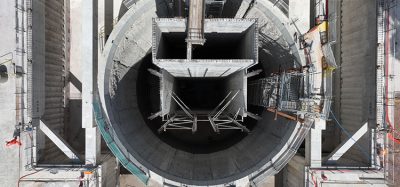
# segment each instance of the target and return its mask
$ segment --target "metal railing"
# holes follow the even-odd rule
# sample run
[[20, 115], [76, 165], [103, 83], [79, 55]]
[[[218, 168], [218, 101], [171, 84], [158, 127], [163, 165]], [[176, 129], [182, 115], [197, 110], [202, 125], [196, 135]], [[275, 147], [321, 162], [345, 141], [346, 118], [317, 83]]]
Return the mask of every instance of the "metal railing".
[[[27, 58], [26, 77], [27, 91], [26, 89], [27, 95], [27, 116], [31, 118], [32, 116], [32, 112], [31, 114], [32, 108], [32, 70], [32, 46], [33, 35], [32, 26], [33, 22], [32, 15], [32, 8], [33, 4], [32, 0], [25, 0], [26, 19], [27, 23], [26, 36], [26, 52]], [[25, 168], [30, 169], [34, 168], [37, 163], [36, 158], [37, 160], [36, 153], [36, 130], [31, 127], [26, 127], [24, 134], [26, 134], [24, 147], [25, 149], [25, 160], [26, 158]]]
[[32, 94], [28, 94], [32, 91], [32, 44], [33, 37], [32, 24], [32, 0], [26, 0], [26, 10], [27, 10], [26, 14], [27, 26], [26, 39], [27, 43], [26, 48], [27, 48], [26, 52], [27, 56], [27, 69], [26, 73], [27, 77], [27, 93], [28, 91], [27, 98], [27, 106], [28, 116], [31, 117], [32, 105]]
[[15, 25], [16, 43], [16, 47], [15, 52], [17, 56], [14, 63], [14, 73], [16, 74], [15, 85], [16, 109], [15, 107], [16, 113], [16, 124], [24, 124], [25, 104], [25, 90], [24, 86], [25, 86], [24, 77], [18, 77], [24, 75], [25, 69], [24, 70], [25, 64], [25, 52], [26, 54], [25, 45], [25, 31], [26, 33], [25, 24], [25, 0], [15, 0]]

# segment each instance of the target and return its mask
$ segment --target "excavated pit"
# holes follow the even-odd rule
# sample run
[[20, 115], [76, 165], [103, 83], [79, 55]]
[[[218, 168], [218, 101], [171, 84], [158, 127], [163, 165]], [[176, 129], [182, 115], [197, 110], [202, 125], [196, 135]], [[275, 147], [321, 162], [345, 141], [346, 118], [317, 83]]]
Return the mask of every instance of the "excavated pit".
[[[163, 124], [160, 118], [152, 120], [147, 119], [151, 114], [158, 111], [160, 106], [160, 91], [159, 78], [149, 73], [148, 68], [159, 70], [152, 62], [152, 56], [150, 48], [145, 42], [151, 43], [151, 21], [151, 16], [155, 16], [154, 10], [150, 9], [145, 13], [139, 11], [138, 13], [131, 9], [127, 12], [111, 35], [106, 47], [104, 63], [99, 65], [99, 88], [103, 109], [107, 115], [110, 126], [115, 134], [117, 145], [130, 158], [145, 171], [150, 170], [168, 179], [187, 184], [204, 185], [221, 184], [236, 180], [258, 171], [268, 171], [272, 174], [278, 172], [265, 165], [273, 160], [283, 159], [283, 164], [287, 163], [287, 157], [294, 154], [292, 149], [289, 155], [281, 155], [283, 150], [294, 141], [303, 141], [295, 138], [300, 135], [297, 122], [281, 118], [274, 119], [276, 114], [265, 111], [265, 109], [249, 105], [248, 111], [260, 115], [262, 119], [258, 121], [247, 117], [243, 123], [252, 132], [248, 134], [237, 130], [224, 131], [219, 134], [212, 131], [211, 126], [207, 123], [199, 123], [198, 131], [192, 135], [192, 131], [167, 132], [159, 134], [156, 130]], [[301, 61], [298, 56], [296, 48], [289, 48], [290, 44], [294, 43], [288, 31], [271, 12], [265, 13], [269, 9], [260, 5], [248, 13], [248, 17], [258, 18], [259, 24], [259, 63], [247, 71], [262, 69], [263, 71], [260, 75], [249, 78], [249, 81], [263, 77], [283, 69], [298, 67]], [[219, 99], [224, 97], [223, 90], [224, 79], [186, 79], [177, 79], [179, 90], [179, 95], [195, 108], [207, 109], [217, 104]], [[140, 26], [140, 31], [129, 25], [145, 24]], [[211, 53], [214, 51], [203, 51], [200, 53]], [[137, 6], [148, 6], [144, 3]], [[125, 27], [121, 21], [125, 21]]]

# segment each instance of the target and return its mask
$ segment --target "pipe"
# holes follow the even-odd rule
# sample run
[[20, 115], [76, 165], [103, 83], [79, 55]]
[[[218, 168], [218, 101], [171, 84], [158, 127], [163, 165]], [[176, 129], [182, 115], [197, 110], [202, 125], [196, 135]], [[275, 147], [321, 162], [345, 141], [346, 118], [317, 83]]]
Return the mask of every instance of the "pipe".
[[298, 121], [303, 122], [303, 120], [301, 119], [296, 118], [298, 117], [292, 116], [283, 112], [281, 112], [276, 109], [271, 108], [267, 108], [267, 111], [274, 113], [277, 115], [279, 115], [286, 118], [294, 121]]
[[72, 168], [76, 168], [82, 171], [85, 171], [89, 169], [92, 169], [97, 168], [89, 165], [75, 164], [37, 164], [35, 168], [44, 168], [42, 169], [49, 168], [57, 168], [61, 169], [70, 170]]
[[34, 172], [27, 174], [19, 178], [18, 181], [17, 186], [19, 187], [20, 185], [21, 179], [22, 179], [28, 176], [32, 175], [41, 171], [45, 169], [40, 169], [42, 170], [38, 170]]

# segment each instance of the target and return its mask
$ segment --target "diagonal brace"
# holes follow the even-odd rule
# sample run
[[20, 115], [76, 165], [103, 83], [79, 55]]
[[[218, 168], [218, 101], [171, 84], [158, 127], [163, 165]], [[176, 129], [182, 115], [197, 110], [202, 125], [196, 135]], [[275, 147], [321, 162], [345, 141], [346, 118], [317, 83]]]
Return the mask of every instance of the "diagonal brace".
[[56, 146], [71, 160], [79, 162], [80, 160], [79, 156], [75, 150], [60, 136], [52, 131], [43, 121], [40, 121], [40, 126], [39, 126], [43, 133], [45, 133], [51, 141], [53, 141]]

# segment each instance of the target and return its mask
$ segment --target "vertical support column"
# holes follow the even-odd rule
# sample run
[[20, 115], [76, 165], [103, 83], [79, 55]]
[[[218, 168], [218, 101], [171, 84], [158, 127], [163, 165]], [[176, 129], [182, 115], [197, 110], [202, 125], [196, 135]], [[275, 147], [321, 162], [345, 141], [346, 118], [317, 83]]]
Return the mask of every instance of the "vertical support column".
[[122, 4], [123, 0], [113, 0], [113, 24], [115, 21], [119, 21], [115, 19], [117, 19], [118, 18], [121, 7], [122, 6], [123, 6]]
[[113, 28], [113, 4], [113, 0], [99, 0], [97, 1], [98, 5], [98, 32], [99, 48], [99, 52], [100, 54], [103, 50], [104, 46]]
[[310, 132], [306, 138], [306, 165], [310, 166], [311, 168], [320, 167], [321, 167], [322, 163], [322, 130], [324, 130], [326, 126], [326, 121], [321, 119], [319, 120], [314, 122], [314, 126], [310, 129]]
[[97, 0], [97, 5], [98, 3], [97, 10], [98, 14], [97, 15], [97, 27], [96, 27], [98, 31], [97, 30], [98, 36], [97, 34], [98, 46], [98, 54], [102, 54], [101, 53], [103, 50], [106, 42], [105, 35], [105, 22], [104, 24], [105, 18], [105, 11], [106, 7], [105, 0]]
[[250, 5], [252, 5], [252, 1], [250, 0], [243, 0], [241, 3], [239, 8], [234, 18], [243, 18], [247, 15], [246, 14], [252, 6]]
[[94, 114], [92, 109], [93, 103], [93, 94], [97, 92], [97, 58], [98, 52], [97, 45], [98, 47], [97, 36], [98, 31], [97, 25], [98, 21], [97, 14], [98, 11], [97, 0], [86, 0], [82, 2], [82, 49], [86, 50], [82, 54], [82, 116], [82, 128], [85, 128], [85, 160], [86, 164], [91, 165], [97, 165], [97, 158], [99, 157], [101, 148], [100, 145], [100, 135], [99, 131], [95, 125], [94, 118]]
[[97, 158], [98, 159], [99, 158], [101, 149], [101, 139], [99, 131], [97, 127], [92, 127], [94, 128], [85, 128], [85, 164], [88, 165], [92, 165], [94, 166], [98, 164]]
[[192, 44], [188, 42], [187, 45], [187, 59], [190, 61], [192, 58]]

